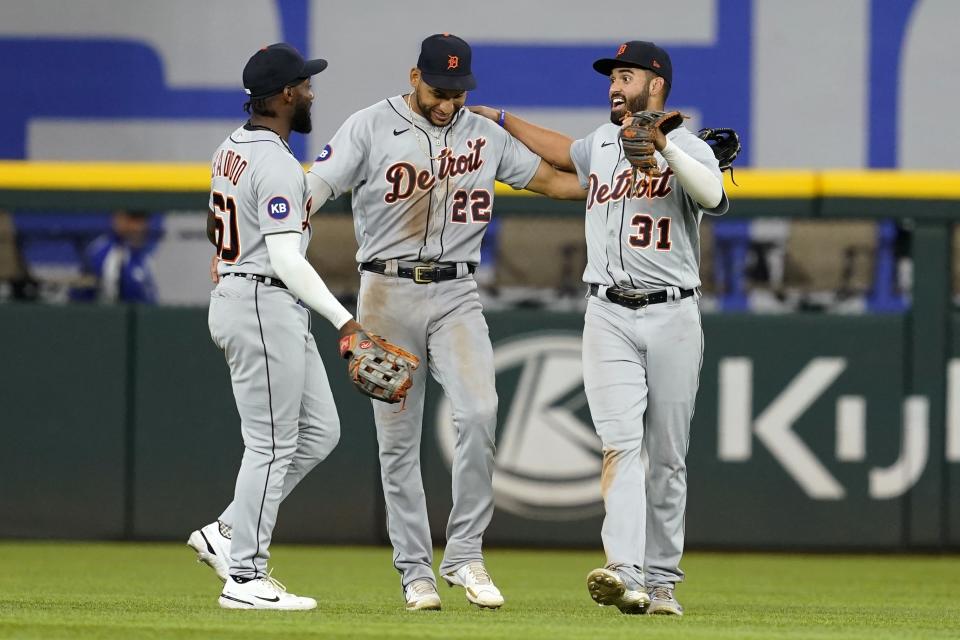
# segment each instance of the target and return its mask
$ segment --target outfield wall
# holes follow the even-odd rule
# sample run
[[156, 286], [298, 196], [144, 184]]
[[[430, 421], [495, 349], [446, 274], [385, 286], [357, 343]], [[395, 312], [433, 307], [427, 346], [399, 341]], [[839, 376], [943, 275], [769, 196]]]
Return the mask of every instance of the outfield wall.
[[[950, 318], [952, 358], [946, 361], [948, 391], [935, 403], [917, 391], [910, 363], [909, 316], [743, 316], [705, 315], [706, 350], [689, 459], [688, 543], [708, 547], [889, 549], [960, 548], [960, 405], [939, 406], [945, 397], [960, 401], [960, 316]], [[203, 309], [0, 305], [0, 335], [5, 335], [0, 380], [3, 442], [0, 458], [0, 536], [111, 539], [177, 539], [215, 517], [230, 498], [242, 447], [226, 366], [208, 335]], [[582, 316], [519, 310], [487, 315], [497, 355], [500, 405], [496, 483], [497, 511], [485, 540], [490, 544], [598, 545], [600, 524], [599, 455], [580, 378], [579, 349]], [[295, 492], [281, 510], [277, 539], [309, 542], [378, 543], [386, 541], [372, 414], [367, 400], [351, 389], [336, 358], [334, 331], [318, 320], [315, 334], [331, 375], [343, 427], [340, 446]], [[441, 542], [450, 503], [449, 412], [438, 386], [431, 382], [423, 441], [423, 470], [434, 536]], [[539, 371], [523, 394], [516, 393], [519, 374], [531, 367]]]

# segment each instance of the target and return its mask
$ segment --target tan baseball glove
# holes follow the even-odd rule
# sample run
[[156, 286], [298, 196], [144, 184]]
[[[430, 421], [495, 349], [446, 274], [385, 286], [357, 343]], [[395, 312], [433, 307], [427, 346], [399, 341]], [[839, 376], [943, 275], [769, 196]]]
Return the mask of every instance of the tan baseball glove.
[[674, 130], [682, 124], [685, 116], [678, 111], [665, 112], [653, 111], [643, 111], [630, 114], [631, 121], [620, 130], [621, 143], [626, 157], [636, 171], [644, 173], [652, 177], [659, 177], [661, 173], [654, 155], [656, 150], [654, 143], [656, 128], [665, 134]]
[[408, 391], [412, 386], [412, 373], [419, 365], [419, 358], [398, 346], [380, 337], [361, 330], [340, 338], [339, 349], [341, 357], [348, 360], [348, 375], [355, 386], [363, 393], [374, 399], [393, 404], [404, 401]]

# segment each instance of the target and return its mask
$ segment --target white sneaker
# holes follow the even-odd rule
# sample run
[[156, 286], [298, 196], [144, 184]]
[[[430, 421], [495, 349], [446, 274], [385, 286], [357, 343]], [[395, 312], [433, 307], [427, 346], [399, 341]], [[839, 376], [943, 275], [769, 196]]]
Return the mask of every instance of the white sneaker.
[[615, 571], [605, 568], [598, 568], [590, 572], [587, 577], [587, 585], [591, 598], [601, 606], [616, 606], [623, 614], [641, 614], [645, 613], [650, 604], [650, 597], [645, 591], [628, 589], [621, 576]]
[[269, 575], [242, 583], [238, 582], [232, 577], [227, 580], [218, 601], [221, 608], [228, 609], [287, 610], [310, 610], [316, 608], [317, 602], [313, 598], [297, 596], [286, 592], [286, 587]]
[[441, 610], [441, 601], [435, 586], [430, 580], [424, 579], [418, 579], [407, 585], [405, 590], [406, 610], [410, 611], [419, 610]]
[[198, 561], [208, 565], [214, 570], [221, 581], [226, 582], [229, 575], [229, 570], [231, 539], [223, 534], [229, 535], [229, 528], [219, 523], [219, 521], [215, 521], [198, 530], [192, 531], [186, 544], [197, 552]]
[[462, 566], [454, 572], [441, 576], [451, 586], [458, 585], [464, 587], [468, 601], [481, 607], [494, 609], [498, 608], [504, 604], [504, 599], [498, 588], [494, 584], [482, 562], [476, 561]]

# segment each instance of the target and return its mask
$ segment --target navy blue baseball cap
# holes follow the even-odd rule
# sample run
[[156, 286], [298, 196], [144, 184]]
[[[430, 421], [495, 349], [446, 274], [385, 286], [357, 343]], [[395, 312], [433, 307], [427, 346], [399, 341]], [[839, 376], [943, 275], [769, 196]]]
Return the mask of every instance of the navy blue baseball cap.
[[265, 98], [281, 92], [285, 87], [296, 83], [323, 71], [327, 66], [327, 61], [322, 59], [305, 60], [294, 47], [286, 43], [276, 43], [265, 47], [256, 52], [248, 61], [243, 71], [243, 83], [246, 93], [253, 98]]
[[615, 56], [611, 58], [603, 58], [593, 62], [593, 68], [598, 72], [608, 77], [614, 68], [623, 67], [629, 67], [646, 69], [663, 78], [669, 87], [672, 83], [672, 65], [670, 57], [666, 51], [652, 42], [642, 41], [630, 41], [620, 45]]
[[448, 33], [432, 35], [423, 40], [417, 66], [424, 81], [432, 87], [447, 90], [473, 90], [477, 85], [476, 80], [471, 71], [471, 47], [462, 39]]

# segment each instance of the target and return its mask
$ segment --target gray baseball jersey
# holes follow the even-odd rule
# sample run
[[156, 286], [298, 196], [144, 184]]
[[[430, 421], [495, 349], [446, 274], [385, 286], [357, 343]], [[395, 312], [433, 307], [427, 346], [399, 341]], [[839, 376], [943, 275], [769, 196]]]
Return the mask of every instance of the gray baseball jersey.
[[[460, 268], [461, 278], [428, 284], [367, 271], [362, 274], [357, 317], [366, 329], [385, 336], [406, 348], [430, 365], [418, 368], [403, 412], [379, 402], [373, 402], [389, 534], [402, 587], [420, 578], [434, 582], [432, 543], [420, 470], [420, 447], [427, 371], [440, 382], [451, 403], [458, 436], [452, 483], [453, 505], [447, 526], [447, 544], [439, 571], [445, 575], [482, 558], [482, 538], [493, 512], [492, 480], [497, 408], [492, 349], [475, 279]], [[351, 188], [359, 263], [373, 259], [478, 264], [482, 236], [492, 215], [495, 178], [520, 189], [532, 179], [541, 160], [494, 123], [462, 108], [447, 127], [438, 128], [410, 110], [402, 97], [390, 98], [350, 116], [310, 170], [329, 185], [336, 197]]]
[[[619, 141], [619, 126], [608, 123], [572, 144], [570, 153], [583, 186], [588, 189], [586, 224], [588, 263], [583, 280], [588, 283], [650, 289], [672, 286], [688, 289], [700, 287], [699, 268], [700, 254], [699, 227], [701, 208], [680, 186], [662, 156], [656, 154], [663, 176], [650, 179], [641, 174], [638, 179], [639, 198], [624, 197], [630, 186], [631, 166], [625, 157]], [[709, 146], [683, 126], [668, 134], [669, 141], [706, 166], [720, 179], [718, 162]], [[728, 206], [725, 194], [719, 206], [706, 212], [713, 214], [723, 214]]]
[[[280, 503], [315, 465], [325, 458], [339, 441], [340, 426], [329, 383], [310, 329], [311, 315], [289, 290], [253, 279], [227, 276], [230, 272], [275, 277], [263, 238], [268, 234], [307, 230], [305, 216], [308, 209], [305, 173], [285, 142], [272, 130], [246, 125], [233, 132], [216, 151], [212, 165], [210, 206], [218, 221], [218, 242], [220, 282], [211, 294], [208, 321], [212, 339], [223, 352], [230, 371], [245, 449], [237, 478], [234, 499], [219, 519], [233, 528], [229, 573], [250, 579], [266, 575], [270, 542]], [[300, 251], [305, 251], [310, 232], [304, 233]]]
[[[601, 485], [606, 513], [601, 534], [609, 568], [617, 571], [630, 589], [674, 585], [684, 577], [679, 565], [683, 550], [686, 492], [686, 456], [703, 352], [703, 338], [696, 295], [681, 296], [681, 290], [699, 287], [699, 224], [703, 209], [684, 190], [662, 156], [657, 155], [662, 177], [650, 179], [641, 174], [631, 192], [631, 168], [619, 142], [619, 126], [607, 123], [571, 146], [571, 155], [582, 183], [588, 190], [585, 225], [589, 259], [583, 281], [592, 284], [667, 291], [667, 301], [636, 309], [622, 307], [601, 296], [589, 298], [583, 335], [583, 368], [585, 389], [594, 424], [603, 446]], [[710, 147], [682, 126], [668, 134], [669, 141], [706, 166], [720, 179], [718, 164]], [[725, 194], [719, 205], [708, 213], [722, 214], [728, 207]]]
[[397, 259], [410, 261], [479, 263], [481, 238], [492, 215], [495, 179], [519, 189], [525, 187], [537, 170], [541, 159], [493, 122], [462, 108], [447, 127], [437, 128], [417, 114], [412, 114], [402, 96], [395, 96], [360, 111], [348, 118], [318, 157], [310, 171], [327, 182], [336, 197], [351, 189], [355, 231], [359, 248], [356, 261]]
[[218, 148], [213, 157], [211, 169], [211, 190], [209, 206], [217, 218], [220, 262], [218, 270], [221, 275], [232, 272], [249, 273], [272, 277], [277, 276], [270, 263], [264, 236], [275, 233], [290, 232], [302, 233], [301, 254], [305, 254], [310, 238], [310, 228], [307, 218], [309, 193], [304, 172], [286, 142], [270, 129], [245, 125], [232, 133]]

